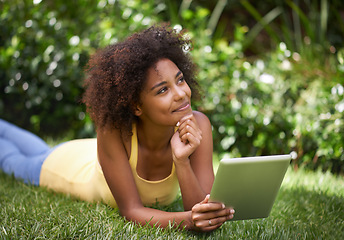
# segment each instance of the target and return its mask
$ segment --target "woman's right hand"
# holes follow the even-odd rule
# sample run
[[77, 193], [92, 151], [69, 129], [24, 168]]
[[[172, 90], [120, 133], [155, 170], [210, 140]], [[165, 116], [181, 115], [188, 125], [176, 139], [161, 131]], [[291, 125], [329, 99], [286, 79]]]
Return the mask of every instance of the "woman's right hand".
[[203, 201], [193, 206], [191, 213], [191, 219], [194, 225], [193, 230], [198, 231], [205, 232], [212, 231], [218, 228], [225, 222], [233, 218], [235, 211], [231, 208], [226, 208], [223, 203], [217, 202], [209, 202], [210, 195], [207, 195]]

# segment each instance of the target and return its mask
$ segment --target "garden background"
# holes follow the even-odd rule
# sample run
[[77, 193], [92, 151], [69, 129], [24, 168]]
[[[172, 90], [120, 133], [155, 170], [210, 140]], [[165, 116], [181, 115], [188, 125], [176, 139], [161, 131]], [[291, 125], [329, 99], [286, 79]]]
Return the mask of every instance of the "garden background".
[[173, 0], [78, 0], [72, 1], [56, 0], [52, 1], [30, 0], [1, 0], [0, 5], [0, 116], [45, 138], [64, 140], [95, 136], [94, 128], [80, 101], [84, 76], [83, 69], [89, 57], [96, 49], [118, 41], [133, 33], [156, 23], [169, 22], [177, 29], [186, 29], [193, 42], [192, 56], [199, 68], [198, 78], [204, 91], [204, 98], [193, 106], [208, 115], [213, 125], [215, 151], [220, 157], [225, 153], [233, 157], [254, 155], [283, 154], [295, 151], [298, 155], [294, 162], [296, 168], [302, 165], [312, 169], [320, 167], [325, 170], [330, 169], [336, 173], [344, 172], [344, 45], [344, 3], [340, 1], [272, 0], [268, 1], [226, 0], [211, 1]]
[[[118, 41], [135, 32], [146, 28], [156, 23], [168, 22], [178, 30], [187, 29], [187, 34], [193, 41], [192, 57], [199, 67], [198, 78], [203, 90], [203, 100], [193, 103], [193, 107], [207, 114], [213, 125], [215, 166], [218, 159], [227, 154], [232, 157], [289, 153], [293, 151], [298, 154], [287, 173], [270, 217], [266, 219], [227, 223], [212, 234], [198, 234], [167, 229], [139, 227], [121, 218], [118, 211], [101, 204], [87, 203], [40, 188], [26, 185], [0, 172], [0, 239], [23, 238], [27, 239], [42, 238], [57, 239], [64, 238], [194, 239], [318, 239], [343, 239], [344, 233], [344, 101], [344, 2], [340, 0], [275, 0], [259, 1], [237, 0], [69, 0], [0, 0], [0, 117], [31, 131], [45, 139], [52, 145], [75, 138], [94, 137], [95, 131], [92, 123], [80, 101], [83, 91], [84, 67], [89, 57], [97, 49]], [[181, 199], [177, 199], [175, 203], [162, 210], [175, 211], [182, 210]]]

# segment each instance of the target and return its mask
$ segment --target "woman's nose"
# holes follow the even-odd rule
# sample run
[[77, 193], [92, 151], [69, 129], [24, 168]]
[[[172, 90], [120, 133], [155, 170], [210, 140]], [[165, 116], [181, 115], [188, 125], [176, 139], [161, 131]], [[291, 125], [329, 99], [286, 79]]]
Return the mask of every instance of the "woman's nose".
[[174, 90], [174, 96], [175, 100], [185, 99], [183, 98], [185, 98], [186, 94], [183, 88], [181, 87], [176, 86]]

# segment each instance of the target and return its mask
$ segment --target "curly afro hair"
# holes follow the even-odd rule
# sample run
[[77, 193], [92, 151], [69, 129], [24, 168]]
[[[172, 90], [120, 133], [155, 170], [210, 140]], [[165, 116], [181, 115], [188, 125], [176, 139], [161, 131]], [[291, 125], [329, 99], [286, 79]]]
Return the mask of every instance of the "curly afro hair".
[[97, 128], [118, 129], [123, 133], [127, 132], [130, 136], [132, 123], [137, 119], [134, 113], [134, 106], [140, 105], [140, 95], [146, 81], [147, 70], [161, 59], [166, 58], [174, 62], [183, 73], [188, 84], [192, 91], [192, 96], [199, 96], [198, 87], [195, 77], [195, 72], [196, 68], [187, 52], [191, 45], [191, 41], [184, 38], [182, 34], [167, 26], [154, 26], [131, 36], [124, 41], [116, 43], [96, 52], [90, 59], [86, 69], [85, 90], [83, 101], [86, 105], [88, 111]]

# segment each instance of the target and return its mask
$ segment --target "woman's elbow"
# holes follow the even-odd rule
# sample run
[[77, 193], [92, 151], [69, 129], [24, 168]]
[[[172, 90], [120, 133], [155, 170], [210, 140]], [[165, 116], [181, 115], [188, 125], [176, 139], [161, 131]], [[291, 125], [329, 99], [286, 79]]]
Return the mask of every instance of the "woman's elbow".
[[138, 214], [141, 209], [143, 206], [141, 207], [131, 207], [119, 209], [119, 211], [120, 215], [126, 219], [127, 221], [131, 221], [137, 223], [141, 222], [138, 219]]

